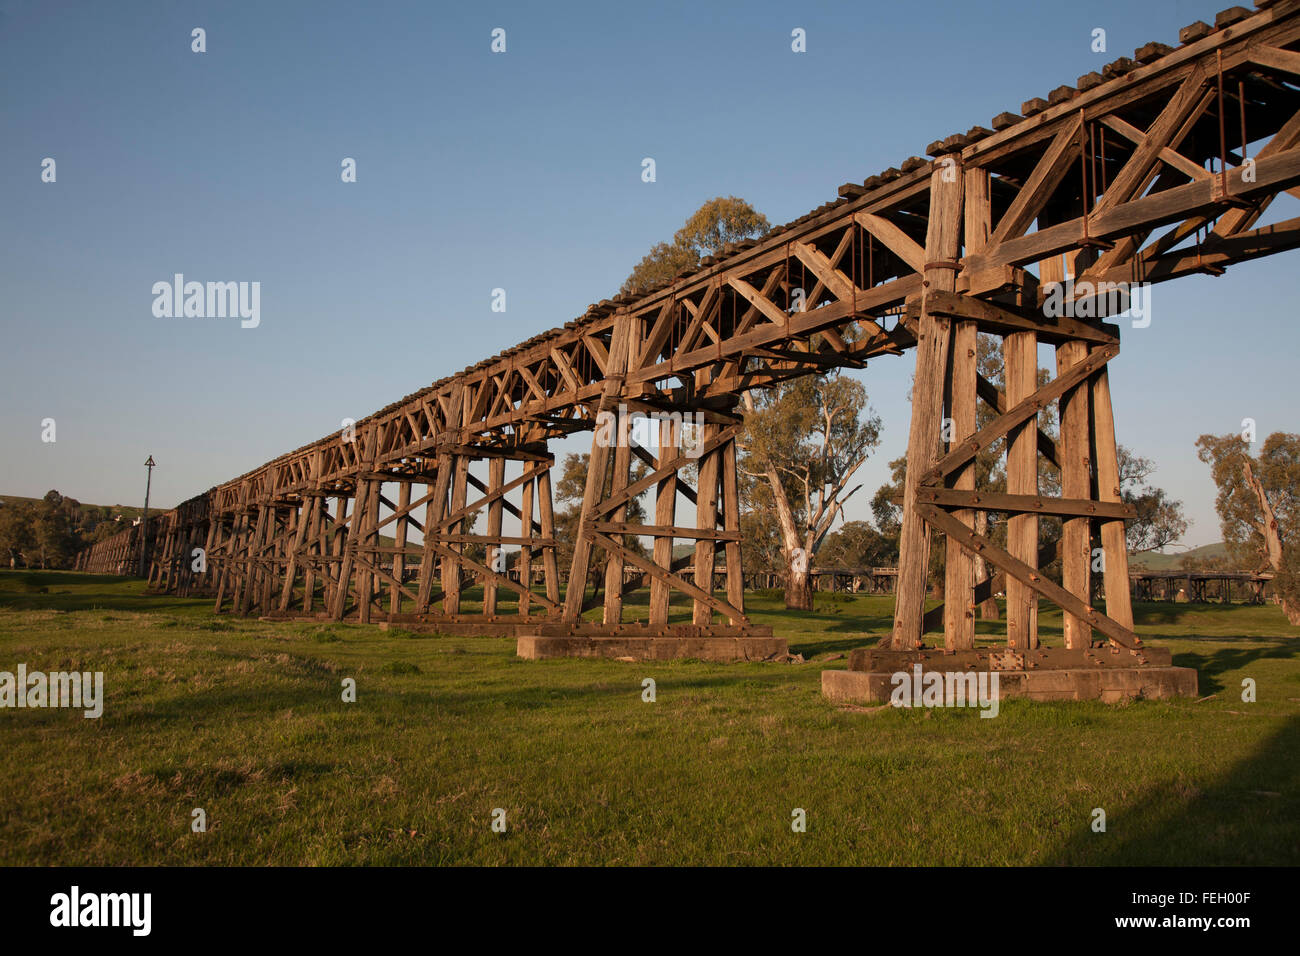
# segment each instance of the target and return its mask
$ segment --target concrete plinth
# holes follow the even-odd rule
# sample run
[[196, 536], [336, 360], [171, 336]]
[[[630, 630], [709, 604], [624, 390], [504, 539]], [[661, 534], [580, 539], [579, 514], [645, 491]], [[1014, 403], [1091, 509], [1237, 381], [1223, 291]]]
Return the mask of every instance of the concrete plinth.
[[[998, 699], [1021, 697], [1039, 701], [1066, 700], [1098, 700], [1109, 703], [1130, 699], [1168, 699], [1180, 696], [1197, 696], [1198, 678], [1195, 669], [1169, 666], [1103, 667], [1061, 668], [1035, 670], [998, 670]], [[895, 685], [892, 679], [895, 672], [836, 670], [822, 672], [822, 693], [828, 700], [851, 703], [888, 703]], [[942, 665], [932, 661], [925, 671], [942, 671]]]
[[1050, 669], [1130, 668], [1137, 666], [1168, 666], [1172, 664], [1172, 654], [1168, 648], [1143, 645], [1138, 648], [1128, 649], [1099, 643], [1086, 649], [1069, 649], [1057, 647], [1043, 647], [1027, 650], [1002, 647], [988, 647], [959, 651], [948, 651], [938, 648], [921, 648], [899, 651], [875, 647], [858, 648], [849, 653], [848, 669], [853, 671], [882, 672], [910, 671], [919, 663], [923, 670], [960, 671], [970, 670], [1031, 671]]
[[585, 635], [551, 636], [531, 634], [519, 636], [517, 640], [517, 657], [533, 660], [560, 658], [632, 658], [639, 661], [664, 660], [689, 658], [715, 662], [758, 661], [788, 653], [787, 639], [770, 636], [644, 636], [624, 635], [595, 637]]

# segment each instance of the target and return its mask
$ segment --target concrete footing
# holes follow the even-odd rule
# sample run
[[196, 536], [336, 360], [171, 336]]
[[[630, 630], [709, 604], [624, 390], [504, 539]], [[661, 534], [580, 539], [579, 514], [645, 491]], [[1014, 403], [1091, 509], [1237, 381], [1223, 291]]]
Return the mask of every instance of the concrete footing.
[[787, 639], [770, 636], [649, 636], [624, 635], [595, 637], [586, 635], [550, 636], [533, 634], [518, 636], [517, 641], [517, 657], [533, 660], [560, 658], [601, 658], [608, 659], [629, 658], [640, 661], [683, 659], [688, 658], [714, 662], [759, 661], [788, 653]]
[[[1174, 666], [1131, 666], [1042, 669], [1038, 670], [998, 670], [998, 699], [1021, 697], [1038, 701], [1069, 700], [1097, 700], [1110, 703], [1131, 699], [1168, 699], [1180, 696], [1192, 697], [1197, 695], [1198, 675], [1194, 669]], [[850, 703], [888, 703], [895, 686], [892, 672], [835, 670], [822, 672], [822, 693], [828, 700]], [[932, 672], [940, 670], [940, 666], [934, 662], [925, 670]]]

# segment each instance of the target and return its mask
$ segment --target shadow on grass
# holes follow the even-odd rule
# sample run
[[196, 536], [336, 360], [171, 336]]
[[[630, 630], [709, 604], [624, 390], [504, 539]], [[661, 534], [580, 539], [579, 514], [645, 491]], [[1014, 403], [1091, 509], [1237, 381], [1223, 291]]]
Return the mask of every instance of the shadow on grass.
[[176, 725], [187, 731], [203, 726], [233, 725], [250, 720], [273, 720], [277, 714], [291, 711], [302, 716], [312, 716], [333, 711], [331, 705], [336, 702], [342, 707], [350, 706], [341, 702], [338, 683], [323, 683], [318, 686], [285, 687], [272, 685], [234, 690], [208, 689], [200, 693], [176, 695], [158, 700], [152, 685], [109, 696], [105, 704], [105, 726]]
[[860, 647], [875, 647], [881, 637], [889, 632], [874, 633], [852, 633], [836, 638], [825, 635], [817, 635], [806, 640], [796, 637], [789, 638], [789, 649], [791, 654], [802, 654], [805, 659], [811, 659], [820, 655], [831, 653], [848, 655], [851, 651]]
[[1053, 865], [1296, 865], [1300, 860], [1300, 720], [1294, 717], [1256, 752], [1238, 762], [1212, 786], [1202, 791], [1181, 780], [1170, 780], [1147, 790], [1124, 807], [1103, 807], [1107, 814], [1107, 833], [1093, 833], [1090, 824], [1083, 825], [1062, 845], [1047, 851], [1037, 863]]
[[[65, 571], [26, 571], [0, 570], [0, 607], [20, 611], [54, 609], [66, 611], [80, 611], [100, 609], [141, 612], [160, 610], [158, 597], [144, 594], [145, 584], [143, 579]], [[186, 599], [167, 597], [168, 611], [182, 612], [211, 606], [211, 601], [204, 598]]]
[[1218, 602], [1196, 603], [1154, 602], [1135, 602], [1133, 606], [1135, 624], [1139, 626], [1182, 625], [1188, 618], [1204, 622], [1206, 618], [1227, 618], [1234, 615], [1239, 621], [1243, 611], [1249, 613], [1252, 618], [1259, 616], [1268, 617], [1273, 610], [1281, 617], [1282, 610], [1274, 605], [1264, 604], [1255, 605], [1240, 603], [1225, 604]]
[[162, 785], [175, 788], [183, 792], [193, 792], [215, 797], [224, 797], [250, 782], [270, 783], [299, 782], [307, 778], [323, 776], [336, 772], [338, 765], [331, 763], [295, 761], [280, 761], [252, 772], [222, 767], [198, 766], [187, 764], [170, 763], [154, 766], [143, 772], [144, 776]]
[[[1225, 673], [1244, 668], [1257, 661], [1264, 659], [1290, 660], [1300, 654], [1300, 645], [1294, 642], [1277, 641], [1260, 646], [1238, 648], [1234, 647], [1218, 648], [1210, 655], [1200, 654], [1194, 651], [1183, 652], [1173, 655], [1173, 665], [1197, 669], [1200, 680], [1200, 694], [1205, 695], [1221, 692], [1226, 687], [1219, 678]], [[1261, 638], [1228, 638], [1216, 636], [1205, 636], [1201, 639], [1217, 644], [1234, 643], [1249, 643], [1257, 645], [1268, 640]], [[1195, 639], [1195, 636], [1181, 637], [1177, 640]]]
[[[466, 690], [438, 691], [431, 699], [441, 707], [457, 711], [463, 708], [469, 713], [487, 704], [497, 705], [503, 709], [535, 710], [561, 703], [581, 703], [599, 697], [607, 698], [625, 696], [634, 701], [640, 701], [642, 670], [628, 670], [625, 683], [612, 683], [605, 679], [593, 685], [487, 687], [482, 690]], [[734, 675], [684, 677], [676, 674], [656, 677], [659, 695], [732, 688], [756, 689], [773, 689], [788, 683], [792, 675], [784, 670], [773, 670], [760, 676], [750, 672]], [[651, 667], [660, 662], [644, 662], [645, 667]]]

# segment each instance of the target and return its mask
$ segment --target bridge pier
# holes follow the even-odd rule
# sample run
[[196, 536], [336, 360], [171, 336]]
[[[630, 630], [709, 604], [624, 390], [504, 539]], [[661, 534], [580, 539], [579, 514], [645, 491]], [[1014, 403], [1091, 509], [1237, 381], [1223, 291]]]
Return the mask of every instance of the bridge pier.
[[[605, 371], [606, 381], [597, 407], [583, 499], [562, 614], [563, 631], [545, 627], [519, 637], [518, 655], [531, 658], [564, 656], [645, 658], [698, 657], [715, 660], [761, 659], [787, 651], [784, 639], [774, 638], [769, 628], [755, 626], [744, 611], [736, 441], [742, 422], [734, 410], [738, 397], [726, 394], [704, 405], [682, 403], [674, 407], [649, 388], [627, 388], [627, 380], [665, 344], [659, 332], [676, 313], [686, 315], [686, 306], [673, 301], [652, 317], [619, 316], [614, 327]], [[654, 523], [629, 523], [629, 504], [654, 488]], [[650, 590], [645, 616], [638, 622], [628, 622], [625, 598], [648, 582]], [[690, 599], [690, 623], [671, 623], [671, 600], [675, 591]], [[695, 505], [695, 527], [677, 524], [678, 496]], [[700, 370], [691, 381], [695, 392], [706, 391], [713, 380], [709, 370]], [[714, 585], [721, 544], [725, 597], [717, 596]], [[650, 427], [640, 432], [640, 441], [650, 436], [656, 445], [655, 454], [641, 445], [636, 434], [638, 418]], [[676, 540], [692, 541], [692, 554], [674, 558]], [[584, 624], [584, 614], [601, 607], [601, 627]], [[698, 478], [693, 488], [682, 472], [693, 468]], [[680, 574], [690, 561], [694, 569], [689, 581]], [[652, 550], [648, 554], [639, 541], [652, 538]]]

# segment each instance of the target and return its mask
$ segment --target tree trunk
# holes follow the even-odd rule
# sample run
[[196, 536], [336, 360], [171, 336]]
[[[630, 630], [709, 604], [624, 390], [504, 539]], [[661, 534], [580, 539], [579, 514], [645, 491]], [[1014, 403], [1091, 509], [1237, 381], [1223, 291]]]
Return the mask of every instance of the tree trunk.
[[[1262, 513], [1261, 530], [1268, 559], [1269, 565], [1275, 573], [1280, 573], [1283, 557], [1283, 548], [1275, 513], [1266, 495], [1262, 484], [1254, 474], [1251, 463], [1248, 458], [1243, 465], [1244, 476], [1248, 485], [1255, 494]], [[1288, 596], [1281, 596], [1280, 605], [1292, 626], [1300, 626], [1300, 604]]]
[[1274, 572], [1280, 571], [1283, 551], [1276, 518], [1272, 507], [1259, 480], [1254, 475], [1251, 463], [1248, 458], [1243, 467], [1245, 479], [1256, 496], [1262, 515], [1261, 530], [1270, 566]]
[[787, 609], [809, 611], [813, 610], [813, 596], [811, 576], [807, 570], [797, 571], [792, 568], [789, 575], [787, 587], [785, 593], [785, 605]]
[[[808, 572], [811, 561], [810, 548], [805, 548], [805, 542], [799, 537], [793, 514], [776, 468], [770, 464], [765, 473], [776, 507], [781, 533], [783, 554], [787, 571], [785, 601], [787, 609], [812, 610], [811, 578]], [[797, 561], [795, 552], [801, 552]]]
[[1288, 619], [1289, 624], [1293, 626], [1300, 627], [1300, 604], [1293, 600], [1285, 597], [1281, 599], [1281, 607]]

